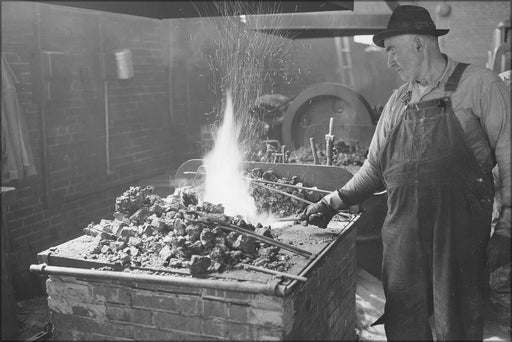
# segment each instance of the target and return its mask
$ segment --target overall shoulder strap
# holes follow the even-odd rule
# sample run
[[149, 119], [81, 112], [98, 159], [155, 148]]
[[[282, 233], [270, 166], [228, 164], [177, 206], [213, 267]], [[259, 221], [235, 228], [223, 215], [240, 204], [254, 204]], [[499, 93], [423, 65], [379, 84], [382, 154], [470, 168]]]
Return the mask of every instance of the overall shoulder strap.
[[455, 68], [453, 72], [448, 79], [445, 85], [444, 90], [446, 92], [454, 92], [457, 88], [461, 77], [463, 73], [469, 64], [465, 63], [458, 63]]

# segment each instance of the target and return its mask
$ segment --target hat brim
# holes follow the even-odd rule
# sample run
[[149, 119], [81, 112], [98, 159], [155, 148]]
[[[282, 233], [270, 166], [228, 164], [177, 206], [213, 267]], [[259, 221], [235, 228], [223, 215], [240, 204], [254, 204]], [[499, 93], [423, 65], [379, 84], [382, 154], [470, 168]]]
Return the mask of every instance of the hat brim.
[[405, 34], [413, 34], [426, 35], [441, 36], [447, 34], [449, 31], [449, 29], [438, 29], [434, 30], [389, 30], [383, 31], [378, 33], [373, 36], [373, 40], [374, 44], [380, 47], [384, 48], [384, 39], [394, 36]]

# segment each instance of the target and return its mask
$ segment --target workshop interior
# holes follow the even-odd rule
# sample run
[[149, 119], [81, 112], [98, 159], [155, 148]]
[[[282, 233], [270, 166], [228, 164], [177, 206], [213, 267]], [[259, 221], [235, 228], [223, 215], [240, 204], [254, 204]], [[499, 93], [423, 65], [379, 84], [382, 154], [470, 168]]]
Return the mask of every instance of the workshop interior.
[[[363, 165], [380, 117], [391, 94], [405, 82], [388, 66], [386, 50], [373, 44], [372, 35], [385, 29], [393, 11], [402, 4], [426, 7], [437, 27], [451, 29], [448, 35], [439, 37], [440, 50], [462, 62], [475, 64], [510, 77], [510, 1], [266, 1], [223, 1], [2, 1], [2, 226], [2, 340], [187, 340], [191, 339], [270, 340], [340, 340], [363, 341], [387, 340], [382, 325], [371, 326], [383, 314], [385, 299], [382, 287], [382, 228], [388, 209], [385, 188], [335, 216], [325, 230], [300, 220], [305, 208], [346, 184]], [[486, 310], [485, 340], [511, 340], [510, 265], [490, 273], [490, 292]]]

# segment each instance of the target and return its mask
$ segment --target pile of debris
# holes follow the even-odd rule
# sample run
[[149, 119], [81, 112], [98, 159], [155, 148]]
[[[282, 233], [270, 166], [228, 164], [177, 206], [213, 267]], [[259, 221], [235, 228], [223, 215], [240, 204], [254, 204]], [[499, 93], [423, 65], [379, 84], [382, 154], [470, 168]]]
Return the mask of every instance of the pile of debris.
[[247, 223], [239, 216], [233, 217], [225, 215], [223, 206], [204, 202], [200, 204], [196, 192], [190, 188], [178, 188], [173, 195], [163, 198], [152, 193], [153, 187], [131, 187], [115, 200], [114, 220], [103, 219], [99, 224], [91, 223], [83, 230], [87, 235], [94, 236], [92, 247], [85, 254], [84, 258], [107, 260], [110, 264], [118, 265], [127, 271], [134, 270], [154, 270], [187, 268], [192, 276], [200, 276], [208, 272], [219, 272], [232, 268], [241, 263], [282, 271], [286, 271], [290, 266], [287, 262], [289, 255], [279, 254], [280, 247], [261, 241], [257, 236], [273, 239], [270, 226], [254, 225]]
[[[367, 158], [368, 147], [362, 146], [359, 142], [346, 142], [339, 140], [334, 142], [333, 147], [333, 166], [361, 166]], [[290, 153], [288, 160], [289, 163], [296, 163], [307, 164], [314, 163], [314, 158], [310, 147], [300, 147]], [[326, 165], [326, 161], [327, 159], [325, 151], [325, 144], [323, 145], [317, 145], [316, 147], [318, 159], [321, 165]]]

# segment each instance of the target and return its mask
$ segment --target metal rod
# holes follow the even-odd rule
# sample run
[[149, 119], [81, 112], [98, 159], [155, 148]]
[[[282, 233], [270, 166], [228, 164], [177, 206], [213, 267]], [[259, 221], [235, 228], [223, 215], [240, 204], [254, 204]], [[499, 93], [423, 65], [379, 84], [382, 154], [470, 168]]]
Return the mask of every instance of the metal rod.
[[107, 280], [126, 281], [133, 283], [145, 283], [192, 287], [206, 288], [240, 292], [259, 293], [270, 295], [284, 296], [283, 291], [277, 291], [278, 281], [268, 282], [264, 284], [252, 283], [236, 281], [221, 281], [205, 279], [173, 276], [169, 275], [168, 276], [122, 272], [118, 271], [104, 271], [67, 267], [51, 266], [44, 264], [31, 264], [29, 272], [49, 275], [81, 277]]
[[223, 222], [214, 221], [192, 220], [187, 221], [200, 223], [208, 225], [214, 224], [224, 229], [237, 232], [241, 234], [247, 235], [253, 237], [258, 240], [265, 242], [271, 245], [276, 246], [307, 258], [310, 258], [314, 256], [313, 253], [297, 247], [280, 242], [262, 235], [257, 234], [253, 232], [240, 227]]
[[279, 193], [297, 200], [305, 203], [309, 205], [314, 203], [310, 201], [300, 197], [296, 196], [274, 188], [269, 187], [260, 183], [256, 183], [257, 185], [266, 189], [270, 191], [273, 191]]
[[296, 185], [291, 184], [287, 184], [270, 181], [252, 178], [250, 177], [243, 177], [244, 179], [254, 181], [256, 182], [269, 184], [287, 187], [294, 188], [302, 190], [311, 191], [328, 194], [332, 192], [330, 191], [319, 189], [304, 187]]
[[241, 264], [245, 269], [263, 272], [266, 273], [280, 276], [305, 282], [307, 281], [307, 278], [300, 276], [282, 272], [277, 271], [265, 268], [252, 265], [248, 264], [241, 263]]
[[299, 221], [301, 220], [297, 217], [298, 218], [280, 218], [273, 220], [276, 222], [292, 222]]
[[314, 163], [315, 165], [319, 165], [320, 164], [315, 144], [314, 139], [313, 137], [310, 137], [310, 145], [313, 157]]

